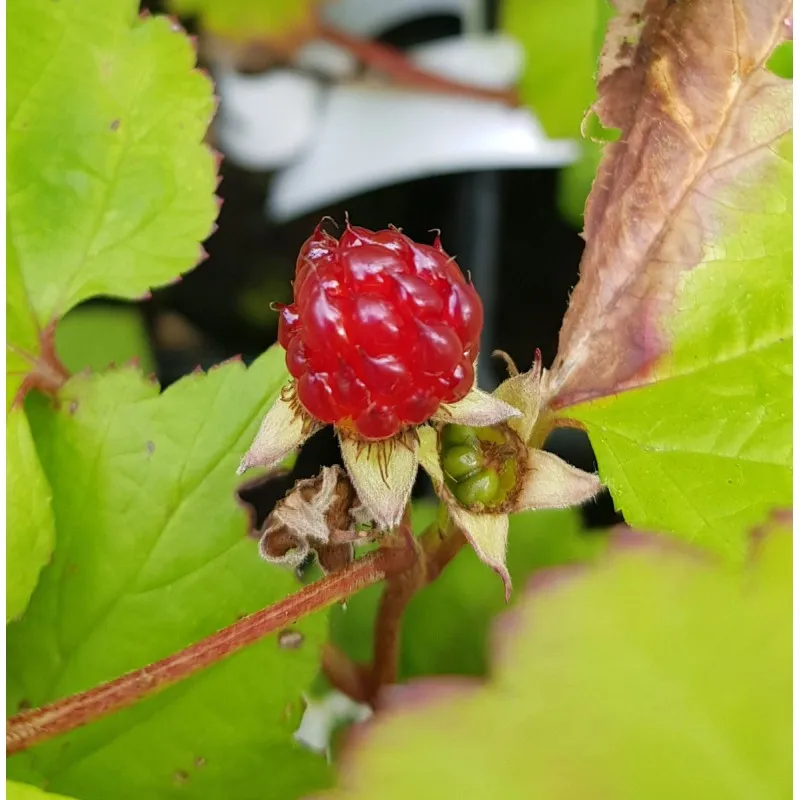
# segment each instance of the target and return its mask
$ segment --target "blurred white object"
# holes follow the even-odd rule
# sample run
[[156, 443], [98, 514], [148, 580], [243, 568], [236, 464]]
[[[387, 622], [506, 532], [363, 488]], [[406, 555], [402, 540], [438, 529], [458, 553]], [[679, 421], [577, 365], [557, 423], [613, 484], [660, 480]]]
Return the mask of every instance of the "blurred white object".
[[369, 706], [357, 703], [338, 691], [332, 691], [318, 700], [306, 697], [306, 708], [299, 727], [295, 734], [295, 738], [309, 748], [318, 752], [326, 753], [330, 745], [331, 736], [340, 725], [361, 722], [372, 716], [372, 710]]
[[514, 39], [501, 33], [452, 37], [416, 47], [409, 54], [415, 64], [431, 73], [477, 87], [492, 89], [506, 89], [515, 83], [524, 66], [524, 52], [520, 44]]
[[358, 61], [350, 52], [335, 44], [322, 40], [312, 40], [299, 49], [293, 59], [293, 63], [301, 69], [312, 70], [323, 74], [335, 79], [343, 80], [354, 76], [358, 69]]
[[[233, 161], [252, 170], [283, 169], [273, 178], [266, 212], [275, 221], [286, 221], [329, 204], [379, 187], [432, 175], [478, 170], [559, 167], [573, 162], [579, 153], [577, 142], [549, 139], [530, 110], [508, 108], [501, 103], [441, 93], [340, 84], [324, 89], [315, 78], [290, 70], [275, 70], [256, 77], [219, 69], [218, 86], [223, 101], [217, 127], [220, 149]], [[514, 85], [523, 67], [524, 55], [516, 41], [500, 33], [454, 36], [417, 47], [408, 53], [409, 59], [429, 72], [479, 88], [501, 89]], [[450, 14], [467, 22], [481, 11], [481, 0], [342, 0], [324, 5], [327, 22], [357, 35], [369, 36], [409, 21], [438, 14]], [[315, 41], [301, 49], [293, 63], [342, 81], [353, 75], [357, 66], [351, 53], [327, 42]]]
[[527, 108], [510, 109], [500, 104], [426, 93], [392, 91], [341, 85], [332, 89], [312, 146], [302, 159], [275, 176], [268, 202], [268, 213], [275, 221], [286, 221], [332, 202], [383, 186], [431, 175], [486, 169], [504, 169], [564, 166], [577, 158], [578, 148], [576, 142], [550, 140]]
[[220, 114], [215, 128], [220, 150], [234, 162], [249, 169], [263, 170], [278, 168], [296, 157], [310, 142], [318, 125], [324, 89], [316, 79], [293, 70], [278, 69], [259, 75], [245, 75], [221, 66], [214, 70], [218, 92], [221, 98]]

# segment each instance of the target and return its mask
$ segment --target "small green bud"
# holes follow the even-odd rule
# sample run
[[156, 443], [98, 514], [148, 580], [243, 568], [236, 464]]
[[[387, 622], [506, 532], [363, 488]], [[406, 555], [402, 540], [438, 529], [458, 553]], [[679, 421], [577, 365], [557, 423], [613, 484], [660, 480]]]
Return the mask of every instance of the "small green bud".
[[440, 458], [446, 486], [459, 502], [468, 507], [480, 507], [489, 512], [502, 507], [514, 497], [518, 487], [521, 460], [525, 458], [525, 448], [514, 432], [507, 426], [470, 427], [461, 425], [445, 425], [440, 433]]
[[442, 466], [445, 473], [452, 478], [457, 481], [470, 476], [485, 465], [483, 456], [479, 449], [469, 445], [459, 445], [450, 447], [443, 451]]
[[478, 504], [490, 507], [496, 504], [500, 480], [496, 472], [492, 469], [486, 469], [455, 485], [451, 490], [457, 499], [465, 506], [472, 506]]
[[442, 448], [445, 449], [452, 446], [471, 444], [476, 442], [476, 436], [475, 429], [466, 425], [449, 424], [444, 427], [442, 431], [441, 438]]
[[508, 436], [505, 431], [496, 426], [492, 426], [490, 427], [481, 427], [472, 429], [477, 437], [480, 441], [500, 445], [506, 444], [508, 440]]
[[500, 499], [504, 501], [510, 492], [516, 488], [517, 482], [517, 465], [515, 460], [507, 460], [502, 467], [499, 478], [500, 482], [500, 491], [501, 495]]

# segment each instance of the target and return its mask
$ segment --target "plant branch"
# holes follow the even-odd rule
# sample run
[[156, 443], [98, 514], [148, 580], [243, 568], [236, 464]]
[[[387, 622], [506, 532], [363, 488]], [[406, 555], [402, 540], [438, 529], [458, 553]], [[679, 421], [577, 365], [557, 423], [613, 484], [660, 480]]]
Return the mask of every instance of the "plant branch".
[[380, 582], [390, 575], [408, 569], [415, 554], [406, 548], [386, 548], [370, 554], [340, 572], [329, 575], [275, 604], [248, 616], [212, 635], [164, 659], [81, 693], [70, 696], [43, 707], [16, 715], [7, 721], [7, 755], [17, 753], [45, 740], [63, 734], [129, 706], [233, 654], [305, 616], [345, 599], [367, 586]]
[[403, 543], [414, 552], [415, 558], [407, 569], [389, 576], [381, 599], [375, 625], [373, 662], [368, 677], [369, 684], [366, 688], [360, 687], [358, 695], [367, 697], [367, 702], [375, 708], [382, 687], [396, 682], [402, 639], [402, 619], [408, 605], [415, 594], [438, 577], [449, 562], [454, 558], [466, 541], [462, 532], [449, 521], [443, 531], [437, 523], [433, 523], [418, 540], [414, 537], [407, 514], [398, 531], [398, 543]]
[[413, 596], [425, 583], [426, 574], [424, 553], [418, 540], [414, 537], [410, 521], [410, 513], [407, 508], [403, 521], [397, 530], [395, 541], [397, 546], [406, 548], [415, 555], [408, 569], [388, 577], [380, 602], [375, 623], [373, 661], [369, 676], [368, 701], [373, 707], [381, 687], [396, 682], [400, 652], [403, 614]]
[[368, 666], [358, 663], [353, 660], [337, 646], [329, 642], [322, 647], [322, 670], [331, 686], [357, 703], [368, 704], [370, 699], [369, 694], [370, 671]]
[[318, 33], [322, 38], [347, 50], [364, 64], [389, 76], [395, 84], [424, 90], [464, 96], [503, 103], [514, 106], [519, 104], [519, 98], [516, 89], [490, 89], [476, 86], [440, 76], [417, 67], [402, 51], [383, 43], [358, 37], [336, 28], [320, 23]]

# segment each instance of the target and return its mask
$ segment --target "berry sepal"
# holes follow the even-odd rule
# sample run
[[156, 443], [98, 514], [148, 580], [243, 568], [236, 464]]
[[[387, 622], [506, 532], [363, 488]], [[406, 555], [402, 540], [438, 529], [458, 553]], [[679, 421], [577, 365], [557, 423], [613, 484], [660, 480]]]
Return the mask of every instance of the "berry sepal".
[[291, 379], [282, 388], [278, 397], [265, 416], [253, 442], [240, 463], [236, 474], [241, 474], [252, 467], [264, 467], [268, 469], [277, 465], [288, 455], [297, 449], [312, 435], [323, 426], [307, 414], [297, 401], [294, 387], [294, 383]]
[[495, 391], [494, 396], [513, 403], [522, 413], [507, 417], [505, 422], [484, 427], [450, 424], [420, 429], [418, 455], [421, 466], [427, 471], [454, 524], [460, 528], [481, 560], [498, 573], [505, 585], [506, 600], [510, 599], [511, 581], [506, 564], [507, 540], [510, 514], [526, 510], [562, 508], [579, 505], [595, 497], [602, 487], [598, 475], [575, 468], [553, 454], [539, 449], [547, 432], [539, 424], [545, 374], [538, 353], [533, 369], [522, 375], [515, 374]]
[[416, 432], [409, 432], [391, 439], [375, 442], [368, 442], [340, 434], [339, 439], [344, 463], [360, 500], [368, 514], [380, 530], [391, 530], [399, 524], [410, 498], [418, 467], [418, 438]]

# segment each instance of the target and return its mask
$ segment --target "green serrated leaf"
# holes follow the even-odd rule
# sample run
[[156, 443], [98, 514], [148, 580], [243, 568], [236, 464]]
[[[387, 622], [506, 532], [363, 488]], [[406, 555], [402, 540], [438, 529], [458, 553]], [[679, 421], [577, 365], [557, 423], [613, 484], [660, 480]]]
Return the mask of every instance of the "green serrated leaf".
[[[506, 606], [503, 587], [494, 573], [481, 563], [471, 548], [465, 548], [437, 579], [414, 597], [404, 616], [400, 671], [401, 679], [436, 674], [482, 675], [486, 670], [488, 632], [491, 620]], [[512, 596], [514, 602], [522, 594], [527, 576], [536, 570], [548, 566], [589, 560], [599, 553], [605, 541], [604, 535], [582, 531], [580, 513], [571, 509], [552, 511], [528, 512], [511, 516], [510, 522], [508, 564], [516, 590]], [[334, 608], [331, 613], [331, 639], [354, 659], [365, 662], [371, 661], [373, 628], [382, 587], [376, 585], [361, 592], [349, 600], [345, 608]], [[436, 518], [436, 506], [418, 503], [412, 509], [413, 529], [420, 531]]]
[[7, 261], [7, 338], [18, 345], [7, 350], [6, 411], [6, 433], [7, 441], [6, 464], [7, 505], [6, 518], [7, 527], [6, 550], [7, 575], [6, 582], [6, 620], [14, 619], [24, 611], [42, 568], [48, 561], [54, 545], [54, 524], [51, 507], [51, 491], [36, 452], [27, 418], [22, 407], [12, 407], [26, 375], [31, 367], [30, 354], [38, 353], [39, 333], [30, 308], [17, 263], [12, 256]]
[[191, 269], [198, 262], [199, 242], [208, 235], [217, 210], [214, 202], [215, 170], [212, 155], [202, 141], [214, 108], [210, 80], [193, 69], [196, 57], [186, 36], [163, 17], [140, 20], [136, 0], [11, 0], [8, 7], [7, 149], [8, 239], [17, 259], [34, 315], [42, 329], [82, 300], [99, 293], [133, 299]]
[[549, 136], [579, 138], [581, 119], [595, 97], [594, 78], [596, 55], [594, 44], [595, 21], [597, 14], [597, 0], [536, 0], [507, 0], [502, 5], [502, 29], [519, 40], [525, 51], [526, 63], [520, 84], [522, 99], [535, 113]]
[[63, 795], [57, 795], [46, 792], [34, 786], [13, 781], [6, 781], [6, 796], [7, 800], [49, 800], [73, 800]]
[[[30, 396], [30, 414], [38, 450], [53, 488], [58, 544], [23, 620], [8, 628], [9, 710], [46, 703], [155, 661], [292, 592], [298, 584], [292, 574], [261, 561], [255, 539], [247, 536], [247, 514], [234, 498], [237, 459], [286, 378], [282, 350], [273, 347], [247, 370], [239, 363], [228, 363], [207, 373], [188, 376], [162, 393], [131, 368], [72, 379], [61, 391], [56, 409], [39, 396]], [[18, 770], [41, 775], [48, 787], [89, 800], [113, 798], [293, 798], [326, 783], [325, 760], [302, 749], [292, 739], [302, 708], [301, 694], [317, 670], [327, 620], [322, 613], [291, 626], [303, 636], [299, 649], [281, 649], [274, 636], [138, 705], [29, 751]], [[8, 772], [17, 778], [17, 759], [10, 759]]]
[[26, 291], [16, 254], [7, 238], [6, 281], [6, 335], [8, 344], [6, 358], [6, 411], [9, 412], [26, 376], [31, 370], [34, 360], [38, 357], [40, 349], [40, 333]]
[[792, 219], [791, 136], [773, 144], [777, 159], [769, 181], [741, 185], [721, 196], [714, 216], [717, 236], [706, 248], [703, 263], [686, 275], [676, 305], [678, 312], [670, 324], [674, 344], [671, 353], [644, 387], [569, 408], [567, 414], [586, 425], [599, 463], [600, 473], [629, 524], [670, 532], [734, 558], [742, 558], [746, 551], [745, 531], [777, 506], [792, 504]]
[[70, 372], [75, 373], [87, 368], [96, 371], [102, 371], [112, 364], [121, 365], [136, 359], [142, 372], [148, 374], [155, 372], [155, 361], [141, 310], [134, 306], [123, 305], [107, 306], [86, 305], [72, 310], [60, 321], [55, 334], [56, 349], [61, 361]]
[[312, 7], [318, 0], [257, 0], [168, 0], [168, 5], [175, 13], [200, 17], [203, 27], [207, 30], [219, 35], [235, 40], [274, 38], [310, 26], [313, 18]]
[[36, 585], [40, 571], [50, 559], [55, 540], [55, 530], [51, 502], [51, 491], [36, 452], [28, 421], [23, 409], [17, 407], [7, 416], [6, 490], [7, 494], [6, 585], [6, 621], [19, 617], [25, 609]]
[[445, 679], [412, 683], [396, 694], [394, 715], [388, 708], [357, 740], [341, 778], [342, 788], [325, 797], [403, 799], [438, 796], [482, 800], [486, 797], [558, 799], [596, 797], [624, 800], [691, 798], [787, 798], [792, 790], [791, 539], [777, 534], [765, 541], [760, 563], [742, 571], [719, 567], [655, 546], [625, 550], [566, 581], [544, 583], [504, 619], [491, 680], [481, 687]]

